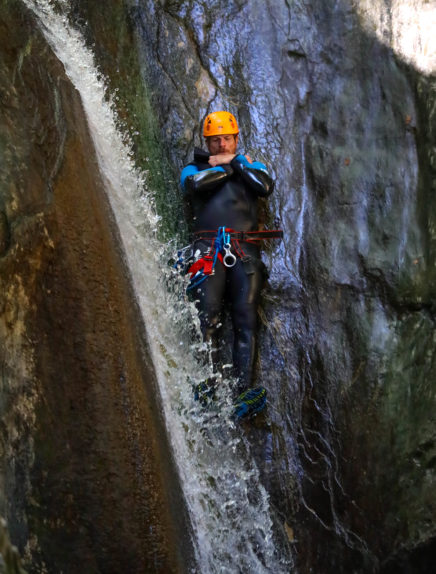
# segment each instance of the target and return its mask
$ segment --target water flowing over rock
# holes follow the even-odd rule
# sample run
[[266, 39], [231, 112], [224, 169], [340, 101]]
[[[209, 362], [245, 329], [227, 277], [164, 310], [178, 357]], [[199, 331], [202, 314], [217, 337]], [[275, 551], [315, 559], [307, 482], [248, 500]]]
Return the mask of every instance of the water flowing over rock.
[[188, 528], [156, 399], [155, 377], [144, 333], [136, 318], [137, 312], [113, 219], [105, 195], [81, 102], [65, 75], [63, 68], [40, 34], [34, 18], [21, 2], [2, 2], [0, 10], [1, 92], [0, 271], [1, 450], [2, 454], [0, 512], [7, 517], [12, 541], [19, 547], [29, 572], [183, 572], [189, 555]]
[[[434, 2], [412, 0], [372, 1], [210, 0], [130, 0], [101, 3], [71, 1], [70, 21], [84, 33], [112, 90], [117, 89], [119, 113], [135, 134], [136, 161], [151, 173], [167, 238], [181, 231], [183, 211], [177, 188], [177, 171], [191, 158], [194, 145], [201, 145], [200, 125], [206, 111], [229, 108], [240, 121], [243, 150], [271, 165], [278, 185], [266, 211], [267, 223], [284, 228], [285, 241], [264, 252], [271, 274], [259, 315], [260, 341], [257, 374], [271, 394], [268, 415], [244, 429], [276, 516], [277, 540], [288, 539], [297, 573], [424, 573], [432, 571], [436, 545], [434, 492], [436, 449], [435, 395], [436, 172]], [[11, 405], [2, 409], [6, 462], [1, 475], [5, 487], [0, 509], [9, 517], [12, 539], [38, 558], [43, 547], [57, 564], [55, 541], [62, 541], [60, 519], [72, 528], [86, 507], [86, 525], [97, 518], [104, 533], [102, 547], [111, 549], [109, 515], [97, 513], [97, 483], [111, 471], [112, 488], [118, 493], [127, 488], [115, 469], [133, 463], [127, 454], [138, 436], [142, 451], [153, 417], [141, 428], [147, 405], [140, 383], [147, 346], [138, 357], [132, 340], [144, 340], [129, 310], [129, 288], [119, 275], [123, 266], [98, 177], [79, 101], [69, 87], [57, 62], [35, 32], [20, 38], [2, 32], [1, 97], [5, 129], [13, 144], [1, 143], [6, 170], [0, 177], [0, 251], [4, 394]], [[56, 491], [55, 469], [79, 479], [78, 459], [90, 448], [102, 453], [100, 474], [89, 466], [78, 487]], [[2, 30], [33, 26], [16, 1], [2, 6]], [[88, 392], [94, 397], [89, 417], [111, 441], [107, 446], [77, 424], [77, 413], [88, 405]], [[159, 504], [134, 524], [145, 524], [154, 513], [167, 512], [158, 540], [175, 538], [163, 488]], [[111, 427], [102, 425], [105, 411], [124, 407], [114, 403], [119, 392], [134, 413], [113, 415]], [[120, 543], [140, 548], [141, 535], [135, 530]], [[45, 495], [52, 489], [64, 500], [57, 511]], [[50, 443], [59, 415], [70, 423]], [[161, 484], [160, 461], [155, 463], [150, 484]], [[103, 356], [111, 358], [104, 379], [97, 375]], [[94, 208], [85, 207], [84, 189], [92, 189]], [[129, 477], [135, 494], [143, 496], [132, 470]], [[64, 343], [66, 328], [75, 353]], [[125, 345], [115, 345], [122, 329]], [[60, 459], [56, 445], [66, 445]], [[44, 515], [53, 526], [41, 526]], [[152, 368], [144, 376], [153, 383]], [[83, 557], [91, 552], [83, 541]]]

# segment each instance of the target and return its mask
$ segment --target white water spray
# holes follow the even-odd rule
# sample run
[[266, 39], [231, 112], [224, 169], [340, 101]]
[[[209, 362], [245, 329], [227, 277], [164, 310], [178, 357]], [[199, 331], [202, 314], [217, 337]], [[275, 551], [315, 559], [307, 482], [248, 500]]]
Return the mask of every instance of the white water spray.
[[[227, 415], [230, 407], [223, 398], [221, 412], [204, 411], [193, 399], [189, 380], [202, 380], [210, 375], [205, 367], [199, 366], [196, 356], [200, 345], [191, 345], [186, 326], [198, 321], [192, 308], [181, 298], [182, 288], [166, 264], [167, 247], [156, 240], [158, 221], [144, 177], [133, 165], [131, 148], [117, 128], [116, 114], [105, 96], [105, 87], [95, 67], [93, 55], [86, 47], [80, 33], [68, 24], [68, 1], [57, 2], [64, 10], [63, 14], [55, 12], [49, 0], [22, 0], [36, 15], [44, 36], [65, 68], [67, 75], [80, 94], [97, 155], [100, 170], [119, 231], [128, 268], [146, 329], [159, 386], [165, 418], [195, 536], [194, 544], [199, 573], [255, 572], [259, 574], [270, 572], [277, 574], [290, 571], [290, 560], [277, 556], [272, 533], [272, 523], [267, 495], [260, 483], [257, 469], [248, 452], [248, 447], [240, 430], [234, 428]], [[180, 288], [173, 290], [168, 288], [169, 283]]]

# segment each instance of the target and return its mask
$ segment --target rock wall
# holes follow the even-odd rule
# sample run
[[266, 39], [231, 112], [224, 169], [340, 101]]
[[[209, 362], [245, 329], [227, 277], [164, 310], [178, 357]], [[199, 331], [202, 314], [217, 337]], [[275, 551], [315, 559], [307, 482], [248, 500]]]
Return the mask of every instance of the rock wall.
[[1, 376], [0, 407], [0, 513], [7, 518], [11, 538], [24, 557], [27, 572], [183, 572], [190, 558], [188, 525], [160, 414], [158, 392], [142, 325], [136, 320], [138, 316], [113, 219], [106, 199], [80, 99], [66, 77], [63, 68], [41, 36], [32, 17], [21, 2], [9, 1], [0, 4], [0, 134], [0, 354]]
[[[415, 0], [380, 2], [241, 0], [198, 2], [194, 0], [126, 0], [122, 3], [73, 2], [72, 21], [84, 31], [113, 90], [119, 87], [119, 111], [136, 136], [137, 162], [150, 170], [168, 236], [181, 229], [183, 214], [177, 183], [178, 170], [191, 158], [193, 146], [200, 144], [200, 123], [207, 111], [227, 107], [237, 115], [242, 129], [242, 149], [272, 166], [278, 187], [267, 208], [266, 219], [286, 232], [281, 245], [264, 250], [272, 274], [259, 315], [260, 344], [257, 376], [270, 391], [269, 428], [260, 425], [245, 429], [277, 515], [277, 527], [285, 532], [294, 550], [298, 573], [423, 573], [433, 571], [436, 520], [432, 492], [435, 476], [435, 233], [435, 78], [431, 56], [431, 3]], [[90, 152], [77, 157], [79, 127], [59, 129], [81, 115], [80, 103], [70, 94], [65, 110], [66, 83], [50, 80], [50, 110], [34, 112], [37, 95], [47, 89], [21, 90], [14, 151], [21, 159], [5, 165], [22, 166], [7, 181], [15, 182], [5, 195], [3, 173], [0, 212], [0, 265], [8, 266], [1, 324], [4, 347], [3, 380], [9, 402], [4, 433], [8, 464], [2, 474], [7, 494], [2, 509], [16, 499], [14, 539], [26, 540], [28, 517], [51, 516], [51, 540], [59, 518], [38, 501], [30, 514], [24, 502], [33, 485], [44, 485], [46, 468], [58, 468], [54, 454], [42, 450], [55, 425], [57, 408], [70, 421], [75, 454], [103, 447], [88, 430], [87, 434], [59, 398], [66, 391], [74, 412], [82, 412], [88, 392], [97, 397], [86, 417], [103, 422], [97, 408], [104, 394], [112, 408], [122, 386], [125, 413], [143, 391], [133, 375], [119, 378], [121, 365], [143, 368], [119, 357], [119, 348], [108, 354], [111, 337], [95, 327], [114, 321], [105, 308], [97, 325], [91, 321], [103, 292], [89, 298], [90, 284], [97, 290], [103, 279], [86, 282], [81, 268], [94, 272], [90, 253], [97, 243], [83, 222], [89, 216], [67, 192], [72, 186], [79, 195], [83, 187], [70, 184], [85, 170], [98, 205], [91, 217], [104, 219]], [[9, 40], [8, 85], [19, 86], [21, 69], [37, 74], [32, 43]], [[110, 356], [110, 394], [106, 382], [87, 387], [103, 354]], [[76, 519], [75, 508], [93, 506], [96, 492], [88, 485], [82, 499], [58, 514]], [[117, 257], [106, 223], [101, 223], [105, 258]], [[142, 340], [142, 334], [132, 333], [128, 313], [122, 313], [126, 341]], [[66, 348], [64, 315], [81, 362]], [[52, 348], [65, 364], [62, 371], [46, 357]], [[127, 310], [130, 301], [122, 281], [118, 294]], [[58, 118], [48, 133], [41, 128], [48, 118]], [[414, 42], [408, 52], [406, 31], [412, 27]], [[81, 381], [80, 392], [66, 384], [67, 380]], [[1, 100], [13, 107], [13, 92]], [[108, 529], [107, 514], [101, 517], [101, 529]], [[91, 470], [84, 484], [96, 484]], [[16, 243], [21, 228], [26, 239]], [[15, 499], [10, 493], [23, 484]], [[119, 270], [119, 259], [108, 266]], [[31, 165], [45, 166], [44, 174]], [[71, 318], [81, 317], [80, 328]], [[55, 146], [43, 145], [52, 137]]]
[[[140, 0], [125, 3], [125, 22], [136, 31], [141, 69], [162, 146], [177, 171], [191, 158], [193, 146], [201, 144], [200, 125], [206, 111], [229, 107], [238, 117], [242, 131], [242, 149], [270, 164], [277, 179], [277, 191], [269, 203], [267, 218], [285, 229], [285, 242], [265, 252], [272, 273], [260, 315], [260, 349], [257, 375], [269, 389], [271, 430], [251, 428], [253, 449], [281, 523], [294, 545], [299, 572], [428, 572], [432, 567], [429, 557], [434, 546], [435, 510], [429, 499], [434, 477], [435, 427], [434, 422], [434, 293], [435, 289], [434, 194], [434, 70], [423, 71], [417, 63], [431, 60], [429, 37], [422, 24], [432, 13], [426, 2], [304, 2], [250, 1]], [[112, 62], [122, 62], [122, 50], [110, 52], [107, 36], [101, 33], [101, 13], [92, 3], [75, 3], [104, 71], [116, 82]], [[406, 30], [413, 26], [417, 51], [407, 52]]]
[[0, 518], [0, 571], [4, 574], [25, 574], [25, 572], [22, 568], [20, 558], [16, 547], [11, 544], [4, 519]]

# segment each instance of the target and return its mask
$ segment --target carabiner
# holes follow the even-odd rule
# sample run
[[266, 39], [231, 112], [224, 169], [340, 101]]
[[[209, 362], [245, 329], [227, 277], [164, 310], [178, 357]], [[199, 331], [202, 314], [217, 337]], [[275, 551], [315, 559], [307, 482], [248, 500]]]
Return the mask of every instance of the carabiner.
[[236, 263], [237, 258], [236, 257], [231, 251], [231, 244], [229, 243], [225, 243], [223, 247], [224, 251], [223, 262], [224, 265], [229, 268], [233, 267]]

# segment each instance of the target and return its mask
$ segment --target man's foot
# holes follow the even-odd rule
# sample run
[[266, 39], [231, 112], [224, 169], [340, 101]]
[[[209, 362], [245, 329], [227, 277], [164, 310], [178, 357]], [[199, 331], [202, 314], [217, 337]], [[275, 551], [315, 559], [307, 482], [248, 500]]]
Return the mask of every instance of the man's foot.
[[263, 387], [259, 386], [245, 391], [238, 397], [234, 405], [233, 417], [240, 419], [256, 414], [265, 408], [267, 400], [267, 390]]
[[206, 406], [215, 399], [215, 381], [212, 377], [212, 379], [207, 379], [198, 384], [193, 387], [194, 393], [194, 400], [199, 401], [202, 406]]

